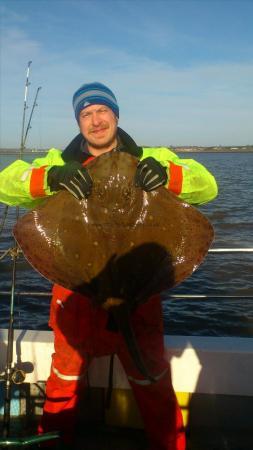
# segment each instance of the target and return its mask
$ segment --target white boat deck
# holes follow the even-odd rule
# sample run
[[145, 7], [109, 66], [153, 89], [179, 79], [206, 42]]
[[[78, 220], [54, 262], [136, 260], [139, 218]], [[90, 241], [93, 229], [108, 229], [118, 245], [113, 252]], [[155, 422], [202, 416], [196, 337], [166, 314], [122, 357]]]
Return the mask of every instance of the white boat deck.
[[[182, 410], [187, 431], [188, 450], [253, 450], [253, 418], [252, 414], [253, 396], [253, 340], [249, 338], [231, 338], [176, 336], [165, 336], [167, 357], [171, 364], [173, 384]], [[140, 418], [127, 380], [120, 363], [116, 357], [113, 384], [114, 388], [110, 410], [106, 412], [103, 427], [88, 436], [83, 437], [75, 448], [85, 450], [145, 450], [145, 439]], [[29, 408], [36, 414], [40, 414], [43, 400], [37, 386], [43, 388], [50, 369], [50, 357], [53, 351], [53, 337], [50, 331], [15, 330], [14, 358], [18, 366], [27, 370], [25, 389], [30, 401]], [[91, 367], [89, 377], [93, 392], [99, 403], [104, 403], [104, 395], [108, 381], [108, 357], [103, 357], [94, 361]], [[4, 369], [7, 340], [7, 330], [0, 330], [0, 372]], [[24, 394], [12, 399], [12, 415], [20, 416], [20, 409], [24, 408]], [[26, 423], [25, 434], [32, 434], [35, 428], [33, 423]], [[0, 398], [0, 414], [3, 413], [2, 403]], [[125, 408], [121, 409], [122, 397]]]

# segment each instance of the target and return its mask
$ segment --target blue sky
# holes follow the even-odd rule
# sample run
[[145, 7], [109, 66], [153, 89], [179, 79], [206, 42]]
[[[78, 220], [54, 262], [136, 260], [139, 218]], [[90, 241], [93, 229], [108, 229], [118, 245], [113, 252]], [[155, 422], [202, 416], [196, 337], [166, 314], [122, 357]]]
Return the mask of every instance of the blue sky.
[[213, 0], [192, 1], [112, 0], [32, 0], [0, 0], [1, 27], [0, 80], [1, 85], [0, 148], [19, 147], [21, 134], [25, 78], [28, 60], [32, 60], [28, 101], [27, 119], [30, 113], [37, 88], [41, 87], [26, 147], [45, 148], [64, 148], [79, 130], [72, 109], [72, 95], [81, 84], [91, 81], [100, 81], [106, 84], [115, 92], [120, 108], [120, 125], [141, 145], [242, 145], [253, 144], [253, 1]]

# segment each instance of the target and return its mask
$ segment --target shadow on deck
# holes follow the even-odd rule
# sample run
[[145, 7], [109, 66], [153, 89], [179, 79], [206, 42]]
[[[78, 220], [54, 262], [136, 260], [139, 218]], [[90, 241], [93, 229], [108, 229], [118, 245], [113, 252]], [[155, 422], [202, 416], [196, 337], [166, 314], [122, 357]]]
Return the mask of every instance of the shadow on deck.
[[[55, 440], [55, 446], [51, 449], [64, 450], [147, 450], [147, 445], [145, 435], [143, 431], [126, 428], [119, 428], [105, 426], [87, 430], [77, 439], [77, 443], [71, 445], [65, 448], [61, 445], [57, 445]], [[241, 433], [231, 432], [231, 430], [207, 429], [193, 429], [187, 436], [187, 450], [252, 450], [253, 446], [253, 432]], [[34, 423], [27, 427], [27, 431], [21, 430], [15, 419], [12, 423], [12, 435], [26, 436], [36, 433], [36, 427]], [[36, 445], [24, 447], [33, 450], [41, 448]], [[19, 432], [16, 431], [19, 427]], [[16, 449], [21, 447], [14, 447]]]
[[[252, 398], [237, 398], [235, 402], [227, 396], [214, 396], [210, 397], [198, 395], [191, 400], [191, 415], [188, 421], [187, 432], [187, 450], [253, 450], [253, 429], [250, 425], [252, 420], [251, 412]], [[126, 391], [129, 403], [129, 410], [132, 414], [132, 423], [122, 426], [118, 424], [123, 422], [117, 403], [113, 415], [110, 411], [105, 412], [104, 403], [104, 389], [91, 389], [91, 400], [89, 408], [85, 409], [89, 411], [89, 419], [85, 418], [85, 412], [82, 416], [82, 422], [79, 428], [79, 435], [77, 442], [65, 449], [60, 445], [56, 446], [57, 450], [147, 450], [147, 441], [137, 415], [133, 415], [133, 404], [129, 397], [130, 391]], [[18, 415], [11, 418], [10, 436], [30, 436], [36, 434], [37, 425], [40, 417], [44, 400], [44, 383], [34, 385], [22, 385], [19, 401], [21, 408]], [[37, 450], [39, 446], [33, 445], [21, 447]], [[111, 410], [115, 401], [113, 395]], [[1, 430], [1, 417], [0, 419], [0, 432]]]

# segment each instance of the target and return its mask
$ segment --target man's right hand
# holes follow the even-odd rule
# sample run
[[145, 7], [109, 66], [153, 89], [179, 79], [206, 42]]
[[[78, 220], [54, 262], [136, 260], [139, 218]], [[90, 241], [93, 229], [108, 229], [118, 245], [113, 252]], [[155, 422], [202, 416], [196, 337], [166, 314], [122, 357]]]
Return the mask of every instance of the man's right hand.
[[56, 191], [64, 189], [68, 191], [73, 195], [79, 200], [86, 198], [91, 194], [92, 186], [92, 180], [87, 169], [82, 166], [78, 161], [72, 161], [67, 163], [63, 166], [53, 166], [48, 172], [47, 181], [51, 191]]

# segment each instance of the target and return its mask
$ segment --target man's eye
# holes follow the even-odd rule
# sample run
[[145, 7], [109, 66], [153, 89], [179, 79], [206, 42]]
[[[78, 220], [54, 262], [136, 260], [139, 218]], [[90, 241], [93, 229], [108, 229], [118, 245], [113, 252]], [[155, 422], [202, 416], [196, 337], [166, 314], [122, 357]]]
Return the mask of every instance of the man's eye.
[[89, 113], [83, 113], [82, 115], [81, 113], [81, 118], [86, 118], [91, 114]]

